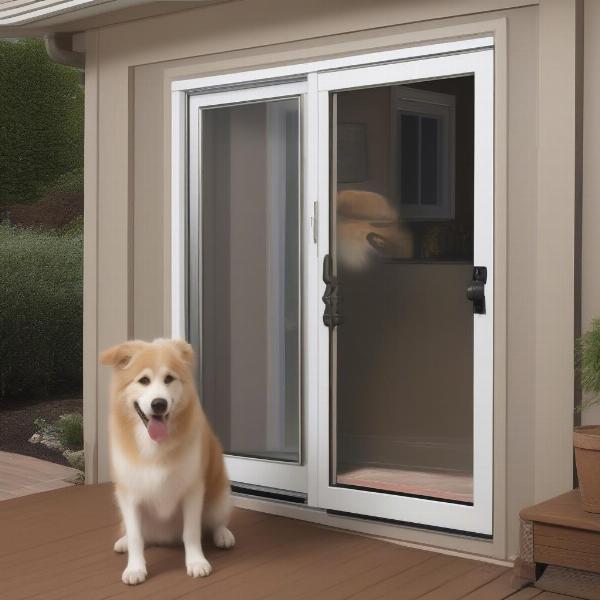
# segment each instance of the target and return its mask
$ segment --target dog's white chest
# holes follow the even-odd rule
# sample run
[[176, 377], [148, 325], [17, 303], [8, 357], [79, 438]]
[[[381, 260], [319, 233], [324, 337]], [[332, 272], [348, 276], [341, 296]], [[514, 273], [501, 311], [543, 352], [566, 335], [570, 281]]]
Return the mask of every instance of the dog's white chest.
[[176, 472], [169, 471], [163, 467], [150, 467], [145, 469], [146, 472], [142, 474], [142, 479], [139, 491], [139, 497], [143, 505], [154, 512], [161, 519], [167, 519], [171, 517], [181, 502], [181, 500], [188, 486], [188, 482]]
[[131, 463], [118, 449], [113, 449], [113, 465], [116, 479], [142, 505], [162, 520], [169, 519], [180, 505], [183, 497], [197, 478], [200, 468], [200, 457], [199, 448], [194, 448], [195, 452], [189, 452], [183, 455], [177, 463], [163, 464], [159, 462], [139, 465]]
[[165, 520], [171, 517], [180, 504], [183, 496], [189, 485], [188, 481], [177, 472], [162, 466], [148, 466], [130, 469], [128, 475], [127, 488], [138, 501], [142, 505], [161, 519]]

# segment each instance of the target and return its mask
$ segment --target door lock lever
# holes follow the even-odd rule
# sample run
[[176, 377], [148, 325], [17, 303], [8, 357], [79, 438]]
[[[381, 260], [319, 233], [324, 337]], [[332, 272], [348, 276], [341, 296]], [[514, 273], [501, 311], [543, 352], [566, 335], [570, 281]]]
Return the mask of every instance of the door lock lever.
[[339, 292], [339, 285], [336, 278], [333, 274], [333, 263], [329, 254], [324, 257], [323, 268], [323, 280], [326, 285], [325, 292], [322, 297], [325, 307], [323, 315], [323, 323], [332, 330], [337, 326], [342, 324], [344, 318], [338, 313], [341, 302], [341, 296]]
[[466, 291], [467, 299], [473, 303], [473, 314], [486, 314], [485, 293], [485, 285], [487, 281], [487, 268], [482, 266], [475, 266], [473, 269], [473, 278]]

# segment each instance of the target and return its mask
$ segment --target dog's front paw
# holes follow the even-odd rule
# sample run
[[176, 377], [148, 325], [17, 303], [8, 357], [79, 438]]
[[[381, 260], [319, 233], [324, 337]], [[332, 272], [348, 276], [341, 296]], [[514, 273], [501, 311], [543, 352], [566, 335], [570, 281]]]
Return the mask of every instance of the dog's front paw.
[[213, 538], [215, 546], [224, 549], [228, 549], [234, 546], [235, 542], [235, 538], [231, 531], [227, 527], [221, 526], [214, 531]]
[[212, 568], [209, 562], [204, 558], [191, 562], [187, 563], [186, 562], [187, 572], [188, 575], [195, 578], [202, 577], [210, 575]]
[[135, 585], [141, 583], [145, 581], [147, 576], [147, 572], [146, 568], [141, 568], [127, 567], [123, 572], [122, 576], [122, 580], [124, 584], [131, 585]]
[[116, 541], [113, 547], [115, 553], [123, 553], [127, 552], [128, 547], [127, 546], [127, 537], [123, 536]]

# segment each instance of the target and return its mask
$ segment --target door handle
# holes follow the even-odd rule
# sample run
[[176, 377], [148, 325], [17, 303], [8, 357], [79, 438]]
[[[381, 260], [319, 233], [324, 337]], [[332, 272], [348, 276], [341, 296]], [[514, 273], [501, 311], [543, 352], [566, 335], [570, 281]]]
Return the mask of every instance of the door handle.
[[328, 253], [324, 258], [323, 265], [323, 280], [326, 286], [322, 299], [325, 305], [323, 316], [323, 323], [332, 330], [337, 326], [342, 324], [343, 318], [339, 312], [339, 306], [342, 300], [339, 291], [339, 285], [337, 279], [333, 274], [333, 265], [331, 257]]
[[486, 314], [485, 293], [485, 285], [487, 281], [487, 268], [482, 266], [475, 266], [473, 269], [473, 278], [466, 291], [467, 299], [473, 303], [473, 314]]

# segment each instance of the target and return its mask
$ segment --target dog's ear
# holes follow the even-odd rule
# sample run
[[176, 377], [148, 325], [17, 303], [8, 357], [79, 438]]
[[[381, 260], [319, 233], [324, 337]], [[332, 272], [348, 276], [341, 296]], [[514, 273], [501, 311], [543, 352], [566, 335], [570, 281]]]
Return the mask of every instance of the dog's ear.
[[180, 354], [184, 362], [191, 366], [193, 365], [194, 361], [194, 352], [193, 348], [190, 344], [185, 341], [181, 339], [173, 339], [172, 342], [174, 346]]
[[131, 340], [110, 348], [101, 353], [100, 358], [100, 363], [114, 368], [123, 369], [129, 365], [133, 357], [143, 346], [144, 342], [135, 340]]

